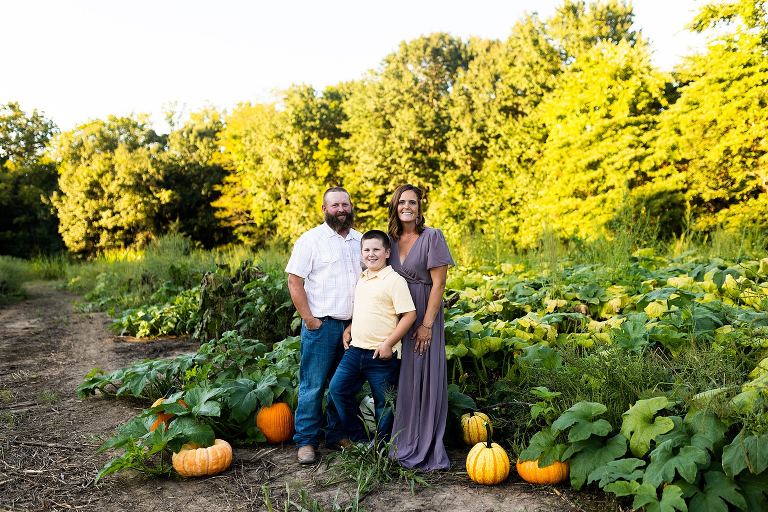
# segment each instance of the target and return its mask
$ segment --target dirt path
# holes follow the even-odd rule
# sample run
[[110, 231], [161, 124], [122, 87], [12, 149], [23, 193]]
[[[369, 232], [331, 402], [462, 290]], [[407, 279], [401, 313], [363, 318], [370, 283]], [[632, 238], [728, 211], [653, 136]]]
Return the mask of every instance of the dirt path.
[[[294, 447], [236, 448], [234, 466], [224, 474], [207, 479], [149, 478], [139, 474], [117, 474], [95, 484], [94, 476], [110, 455], [94, 453], [97, 447], [114, 432], [115, 428], [147, 405], [103, 398], [78, 399], [73, 391], [84, 375], [95, 366], [110, 371], [142, 359], [164, 357], [194, 351], [197, 345], [185, 340], [158, 340], [147, 343], [125, 342], [108, 331], [109, 318], [103, 314], [77, 312], [74, 305], [78, 297], [59, 290], [49, 283], [33, 283], [27, 287], [29, 298], [23, 302], [0, 309], [0, 510], [133, 510], [202, 511], [267, 510], [262, 487], [267, 485], [275, 510], [285, 510], [285, 502], [300, 503], [302, 488], [326, 510], [334, 510], [334, 503], [348, 503], [352, 485], [323, 486], [325, 465], [307, 467], [296, 464]], [[533, 488], [512, 475], [504, 484], [490, 489], [469, 483], [462, 467], [464, 452], [452, 453], [455, 471], [426, 476], [431, 486], [417, 488], [412, 495], [403, 484], [391, 484], [362, 499], [361, 508], [370, 511], [539, 511], [606, 510], [594, 498], [562, 489]]]

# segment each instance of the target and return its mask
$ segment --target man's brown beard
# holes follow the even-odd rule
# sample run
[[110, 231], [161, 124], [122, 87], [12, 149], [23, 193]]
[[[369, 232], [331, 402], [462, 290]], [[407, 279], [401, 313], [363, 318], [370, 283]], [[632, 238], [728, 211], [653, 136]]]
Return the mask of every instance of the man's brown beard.
[[342, 223], [337, 217], [326, 212], [325, 215], [325, 220], [328, 225], [336, 232], [344, 231], [351, 229], [354, 224], [354, 215], [351, 211], [345, 215], [347, 216]]

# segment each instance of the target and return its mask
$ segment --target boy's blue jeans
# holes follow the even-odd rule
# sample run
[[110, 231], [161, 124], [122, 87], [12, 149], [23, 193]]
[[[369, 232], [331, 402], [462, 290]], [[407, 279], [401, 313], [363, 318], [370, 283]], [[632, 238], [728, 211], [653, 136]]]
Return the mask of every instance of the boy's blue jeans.
[[329, 389], [329, 397], [336, 407], [344, 434], [352, 441], [365, 441], [367, 437], [361, 420], [356, 396], [365, 381], [368, 381], [373, 395], [377, 425], [377, 438], [387, 440], [391, 433], [393, 418], [392, 409], [385, 402], [385, 391], [396, 389], [399, 375], [400, 360], [395, 357], [388, 360], [373, 359], [373, 351], [352, 346], [346, 350], [332, 379]]
[[332, 376], [344, 351], [341, 340], [344, 329], [349, 322], [326, 317], [318, 330], [308, 330], [302, 321], [301, 337], [298, 404], [295, 414], [295, 429], [294, 442], [299, 446], [311, 445], [317, 448], [320, 440], [321, 429], [326, 428], [326, 443], [337, 443], [343, 436], [338, 415], [330, 400], [326, 409], [325, 422], [322, 413], [322, 406], [326, 384]]

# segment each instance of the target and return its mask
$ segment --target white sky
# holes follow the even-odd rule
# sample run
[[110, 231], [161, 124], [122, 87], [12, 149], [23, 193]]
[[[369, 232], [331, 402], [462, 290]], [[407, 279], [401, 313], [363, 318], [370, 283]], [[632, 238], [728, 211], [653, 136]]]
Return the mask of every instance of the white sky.
[[[393, 0], [375, 2], [363, 0], [219, 0], [0, 0], [0, 104], [17, 100], [25, 111], [40, 110], [65, 130], [94, 118], [148, 112], [159, 126], [165, 109], [172, 103], [188, 113], [209, 104], [227, 110], [244, 101], [271, 101], [276, 92], [294, 83], [308, 83], [317, 88], [363, 77], [366, 71], [377, 67], [386, 55], [396, 50], [399, 42], [441, 30], [466, 39], [470, 36], [505, 40], [515, 22], [526, 12], [536, 12], [546, 20], [561, 0]], [[668, 70], [702, 41], [683, 28], [704, 0], [634, 0], [636, 25], [651, 42], [655, 65]]]

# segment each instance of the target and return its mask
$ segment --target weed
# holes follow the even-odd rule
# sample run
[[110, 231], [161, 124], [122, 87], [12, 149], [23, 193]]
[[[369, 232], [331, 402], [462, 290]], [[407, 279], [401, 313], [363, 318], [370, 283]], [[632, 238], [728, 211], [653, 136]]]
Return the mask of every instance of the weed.
[[14, 400], [14, 394], [11, 390], [3, 388], [0, 388], [0, 403], [7, 404], [11, 404]]
[[30, 280], [31, 275], [27, 266], [23, 260], [17, 258], [6, 256], [0, 256], [0, 304], [15, 302], [24, 298], [24, 292], [22, 286], [23, 282]]
[[55, 391], [47, 390], [43, 390], [38, 394], [37, 399], [38, 403], [50, 404], [54, 404], [60, 400], [60, 395]]
[[328, 456], [329, 476], [326, 484], [330, 485], [347, 481], [354, 481], [356, 485], [356, 492], [357, 502], [362, 499], [385, 483], [393, 481], [405, 481], [412, 493], [417, 484], [427, 486], [428, 484], [419, 474], [416, 470], [405, 468], [400, 465], [390, 457], [391, 442], [375, 439], [371, 444], [358, 443], [349, 448]]

